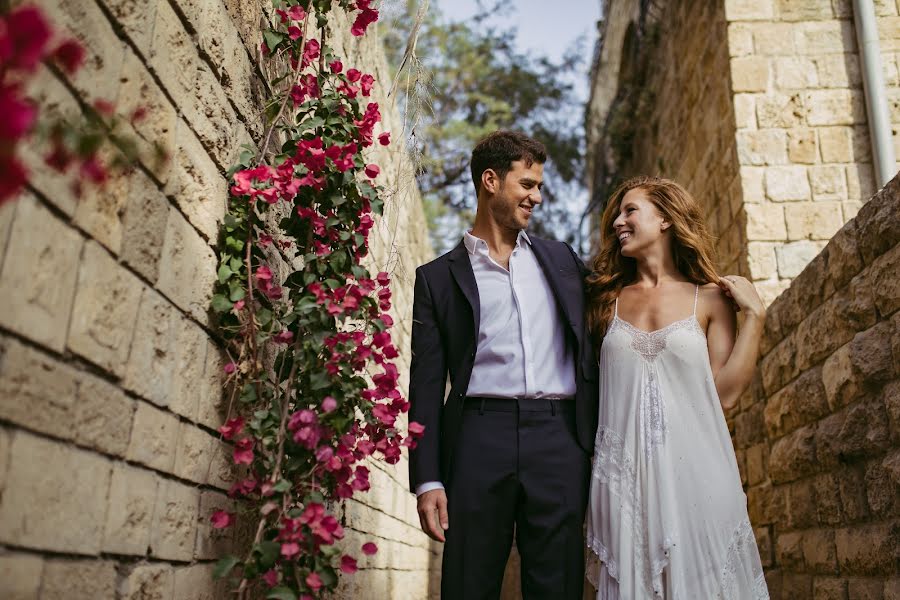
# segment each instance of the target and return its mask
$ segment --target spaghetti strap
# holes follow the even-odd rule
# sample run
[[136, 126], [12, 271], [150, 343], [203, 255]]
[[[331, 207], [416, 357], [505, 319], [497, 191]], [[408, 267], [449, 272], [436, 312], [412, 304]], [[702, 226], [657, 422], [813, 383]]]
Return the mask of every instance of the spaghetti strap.
[[692, 315], [696, 318], [696, 312], [698, 299], [699, 291], [699, 285], [698, 283], [695, 287], [695, 295]]
[[615, 298], [614, 311], [614, 317], [618, 318], [618, 309], [617, 311], [618, 305], [618, 297]]

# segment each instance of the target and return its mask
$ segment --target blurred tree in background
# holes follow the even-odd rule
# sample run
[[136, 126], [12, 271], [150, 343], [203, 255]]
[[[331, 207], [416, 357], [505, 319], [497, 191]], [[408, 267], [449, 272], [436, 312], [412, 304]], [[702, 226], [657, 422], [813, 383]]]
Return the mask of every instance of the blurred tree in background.
[[[408, 121], [407, 142], [419, 168], [417, 180], [424, 197], [433, 246], [439, 254], [453, 247], [474, 217], [476, 198], [469, 169], [470, 151], [481, 138], [497, 129], [517, 129], [543, 142], [548, 150], [542, 206], [535, 211], [529, 231], [573, 243], [577, 238], [577, 229], [583, 206], [571, 200], [584, 193], [581, 181], [584, 157], [583, 104], [573, 93], [572, 76], [581, 77], [585, 40], [575, 40], [559, 62], [519, 51], [515, 44], [516, 31], [505, 18], [516, 10], [514, 2], [501, 0], [488, 7], [480, 3], [480, 13], [459, 22], [448, 19], [432, 1], [421, 22], [415, 48], [418, 64], [407, 61], [399, 76], [395, 93]], [[389, 60], [395, 69], [402, 63], [420, 3], [414, 0], [400, 0], [385, 7], [381, 34]]]

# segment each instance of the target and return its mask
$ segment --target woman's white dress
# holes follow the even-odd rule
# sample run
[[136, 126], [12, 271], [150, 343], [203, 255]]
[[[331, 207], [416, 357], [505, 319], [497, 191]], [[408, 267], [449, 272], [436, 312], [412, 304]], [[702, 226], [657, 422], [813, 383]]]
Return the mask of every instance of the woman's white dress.
[[598, 591], [598, 600], [645, 600], [661, 598], [668, 600], [756, 600], [769, 598], [731, 440], [711, 372], [705, 334], [696, 319], [697, 292], [692, 315], [653, 332], [645, 332], [618, 318], [617, 309], [601, 346], [599, 426], [596, 438], [588, 516], [587, 542], [594, 555], [587, 574]]

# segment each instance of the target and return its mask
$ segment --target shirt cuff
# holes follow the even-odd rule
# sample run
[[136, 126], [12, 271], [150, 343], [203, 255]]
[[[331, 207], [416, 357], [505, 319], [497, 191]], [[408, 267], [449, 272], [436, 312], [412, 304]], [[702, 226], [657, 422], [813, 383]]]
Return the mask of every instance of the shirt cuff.
[[417, 497], [429, 491], [437, 489], [444, 489], [444, 485], [438, 481], [429, 481], [421, 484], [417, 486], [415, 492]]

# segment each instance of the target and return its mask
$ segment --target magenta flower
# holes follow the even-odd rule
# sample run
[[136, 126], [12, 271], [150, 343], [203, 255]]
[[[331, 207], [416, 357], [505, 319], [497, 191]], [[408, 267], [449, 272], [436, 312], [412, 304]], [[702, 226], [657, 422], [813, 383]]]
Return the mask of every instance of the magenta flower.
[[289, 542], [281, 544], [281, 555], [288, 559], [290, 559], [300, 553], [300, 546], [295, 542]]
[[329, 413], [333, 411], [337, 408], [337, 401], [332, 396], [328, 396], [323, 399], [321, 404], [322, 412]]
[[377, 177], [380, 172], [380, 168], [376, 164], [372, 163], [365, 166], [365, 173], [368, 177], [373, 178]]
[[378, 550], [377, 545], [372, 542], [367, 542], [362, 545], [362, 550], [364, 554], [369, 555], [374, 555]]
[[225, 440], [230, 440], [235, 436], [241, 433], [245, 424], [245, 419], [241, 417], [236, 417], [229, 420], [223, 425], [218, 430]]
[[357, 563], [356, 559], [348, 555], [342, 555], [341, 561], [340, 570], [347, 574], [353, 574], [358, 570]]
[[247, 437], [249, 438], [243, 438], [235, 443], [235, 448], [233, 452], [233, 459], [236, 464], [245, 464], [249, 465], [253, 463], [254, 455], [253, 447], [254, 445], [254, 439]]
[[226, 364], [225, 364], [223, 368], [223, 371], [227, 374], [233, 374], [236, 370], [236, 366], [234, 362], [230, 362]]
[[71, 75], [77, 72], [83, 64], [85, 59], [85, 51], [83, 46], [78, 42], [74, 40], [67, 40], [60, 45], [53, 53], [51, 57], [60, 65], [67, 74]]
[[278, 584], [279, 578], [277, 570], [273, 568], [266, 572], [262, 577], [266, 584], [270, 587], [274, 587]]
[[390, 143], [390, 132], [383, 132], [383, 133], [379, 135], [377, 139], [382, 146], [388, 146]]
[[214, 528], [219, 529], [227, 528], [234, 523], [235, 515], [234, 513], [230, 513], [222, 510], [218, 510], [212, 514], [210, 520]]

